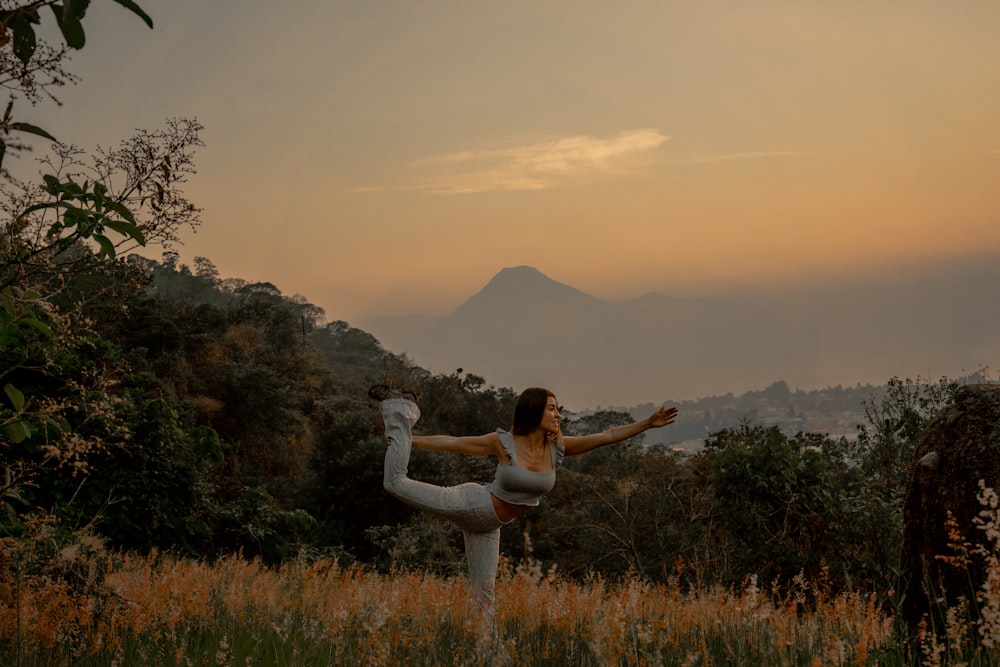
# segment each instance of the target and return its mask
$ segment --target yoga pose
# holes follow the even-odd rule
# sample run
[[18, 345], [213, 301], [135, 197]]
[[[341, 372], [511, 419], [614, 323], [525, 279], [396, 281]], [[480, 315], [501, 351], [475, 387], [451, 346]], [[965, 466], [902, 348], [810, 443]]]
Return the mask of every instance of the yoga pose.
[[[675, 420], [678, 409], [661, 407], [646, 419], [585, 436], [563, 436], [560, 427], [561, 418], [555, 394], [542, 388], [529, 388], [521, 393], [516, 402], [511, 432], [501, 429], [482, 436], [412, 435], [412, 428], [421, 415], [413, 395], [395, 391], [377, 384], [369, 390], [370, 397], [379, 401], [388, 445], [385, 461], [384, 486], [389, 493], [414, 507], [432, 512], [452, 521], [463, 530], [472, 594], [481, 614], [484, 628], [492, 628], [494, 609], [494, 590], [499, 557], [500, 527], [522, 516], [554, 487], [556, 469], [566, 456], [577, 455], [630, 438], [652, 428], [666, 426]], [[478, 455], [496, 456], [498, 464], [494, 480], [489, 484], [467, 483], [445, 488], [410, 479], [406, 474], [412, 446], [423, 449]]]

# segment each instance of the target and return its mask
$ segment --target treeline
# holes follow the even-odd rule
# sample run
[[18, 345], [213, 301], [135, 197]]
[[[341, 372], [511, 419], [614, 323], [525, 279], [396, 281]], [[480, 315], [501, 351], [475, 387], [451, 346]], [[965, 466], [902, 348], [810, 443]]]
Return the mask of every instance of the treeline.
[[[641, 575], [657, 582], [676, 578], [686, 585], [738, 584], [751, 575], [779, 585], [798, 577], [829, 586], [831, 590], [888, 590], [894, 588], [901, 542], [902, 506], [914, 444], [924, 425], [950, 398], [957, 386], [952, 381], [927, 382], [891, 379], [882, 400], [863, 406], [869, 422], [852, 439], [809, 433], [786, 435], [779, 427], [745, 423], [710, 434], [703, 449], [691, 454], [633, 443], [570, 460], [551, 496], [535, 515], [527, 515], [536, 556], [577, 577], [596, 570], [605, 575]], [[625, 421], [627, 414], [605, 413], [570, 424], [569, 429], [582, 432]]]

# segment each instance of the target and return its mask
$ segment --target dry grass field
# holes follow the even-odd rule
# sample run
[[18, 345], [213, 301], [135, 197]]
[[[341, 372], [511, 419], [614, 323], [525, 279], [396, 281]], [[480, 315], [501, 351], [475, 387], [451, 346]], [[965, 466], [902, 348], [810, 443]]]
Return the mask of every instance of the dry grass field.
[[231, 558], [211, 565], [177, 558], [121, 556], [100, 585], [100, 595], [73, 595], [65, 584], [33, 582], [21, 589], [19, 599], [0, 610], [4, 665], [136, 665], [479, 665], [706, 665], [710, 664], [819, 665], [879, 664], [875, 657], [893, 652], [893, 622], [875, 595], [828, 595], [804, 582], [793, 594], [777, 599], [750, 579], [740, 591], [716, 590], [686, 593], [669, 586], [654, 586], [634, 581], [620, 584], [592, 581], [582, 586], [542, 572], [537, 566], [510, 569], [498, 582], [496, 630], [484, 641], [469, 606], [465, 580], [402, 572], [387, 576], [329, 561], [268, 568], [257, 562]]
[[825, 583], [798, 578], [783, 593], [760, 585], [752, 575], [739, 587], [686, 591], [675, 585], [653, 585], [639, 580], [574, 582], [536, 564], [501, 563], [495, 628], [484, 636], [470, 607], [465, 579], [401, 571], [386, 575], [333, 560], [291, 562], [275, 568], [235, 556], [211, 563], [159, 554], [144, 556], [109, 553], [95, 537], [80, 534], [69, 546], [55, 549], [27, 577], [19, 574], [42, 546], [53, 543], [42, 528], [33, 543], [5, 541], [0, 550], [9, 581], [0, 581], [0, 664], [17, 667], [62, 665], [275, 666], [364, 665], [762, 665], [931, 665], [976, 666], [1000, 664], [1000, 496], [984, 487], [979, 495], [983, 508], [977, 523], [982, 541], [953, 532], [952, 553], [939, 558], [959, 568], [980, 559], [987, 573], [975, 603], [979, 615], [974, 623], [960, 608], [949, 609], [942, 622], [925, 627], [909, 652], [892, 613], [898, 603], [893, 593], [831, 593]]

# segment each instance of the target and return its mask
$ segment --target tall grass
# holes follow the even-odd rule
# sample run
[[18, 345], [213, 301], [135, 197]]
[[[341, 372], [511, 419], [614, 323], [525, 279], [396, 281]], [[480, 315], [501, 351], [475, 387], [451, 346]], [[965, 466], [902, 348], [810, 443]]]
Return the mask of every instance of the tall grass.
[[386, 575], [333, 560], [291, 562], [276, 568], [235, 557], [209, 563], [163, 555], [109, 554], [95, 537], [81, 534], [63, 545], [42, 525], [33, 540], [0, 540], [0, 664], [13, 667], [163, 665], [167, 666], [332, 665], [679, 665], [737, 665], [782, 666], [859, 665], [1000, 666], [1000, 496], [981, 484], [981, 511], [976, 523], [985, 544], [975, 544], [950, 527], [953, 554], [938, 556], [951, 566], [967, 568], [979, 557], [986, 575], [974, 599], [975, 619], [962, 604], [946, 609], [941, 622], [924, 623], [913, 645], [905, 643], [891, 612], [896, 603], [891, 594], [831, 593], [823, 581], [810, 582], [799, 576], [785, 592], [762, 588], [752, 575], [738, 589], [713, 588], [695, 591], [637, 580], [572, 582], [533, 563], [514, 567], [502, 563], [497, 588], [497, 617], [491, 632], [483, 634], [471, 607], [465, 579], [402, 571]]
[[470, 608], [465, 581], [402, 571], [387, 577], [358, 567], [342, 567], [335, 561], [292, 563], [275, 569], [234, 557], [211, 564], [162, 556], [118, 556], [99, 594], [80, 595], [64, 583], [41, 579], [22, 586], [16, 600], [0, 605], [0, 663], [7, 665], [482, 665], [876, 665], [895, 653], [891, 621], [874, 595], [825, 595], [802, 584], [792, 595], [776, 600], [751, 579], [743, 589], [684, 593], [675, 587], [632, 582], [613, 584], [598, 580], [579, 585], [533, 567], [514, 568], [498, 580], [496, 631], [483, 639]]

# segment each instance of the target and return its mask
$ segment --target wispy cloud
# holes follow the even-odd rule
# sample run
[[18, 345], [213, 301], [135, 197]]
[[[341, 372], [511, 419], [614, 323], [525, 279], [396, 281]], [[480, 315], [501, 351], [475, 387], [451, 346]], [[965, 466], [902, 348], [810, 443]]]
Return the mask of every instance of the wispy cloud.
[[753, 152], [743, 152], [701, 157], [692, 158], [684, 161], [686, 163], [704, 163], [743, 160], [790, 157], [799, 157], [813, 154], [813, 153], [801, 151], [755, 151]]
[[656, 129], [640, 129], [622, 132], [612, 138], [598, 138], [587, 135], [572, 136], [535, 144], [503, 148], [471, 151], [431, 156], [420, 161], [416, 167], [431, 176], [418, 189], [437, 194], [455, 194], [505, 190], [539, 190], [599, 175], [620, 173], [634, 167], [638, 156], [657, 148], [669, 139]]

